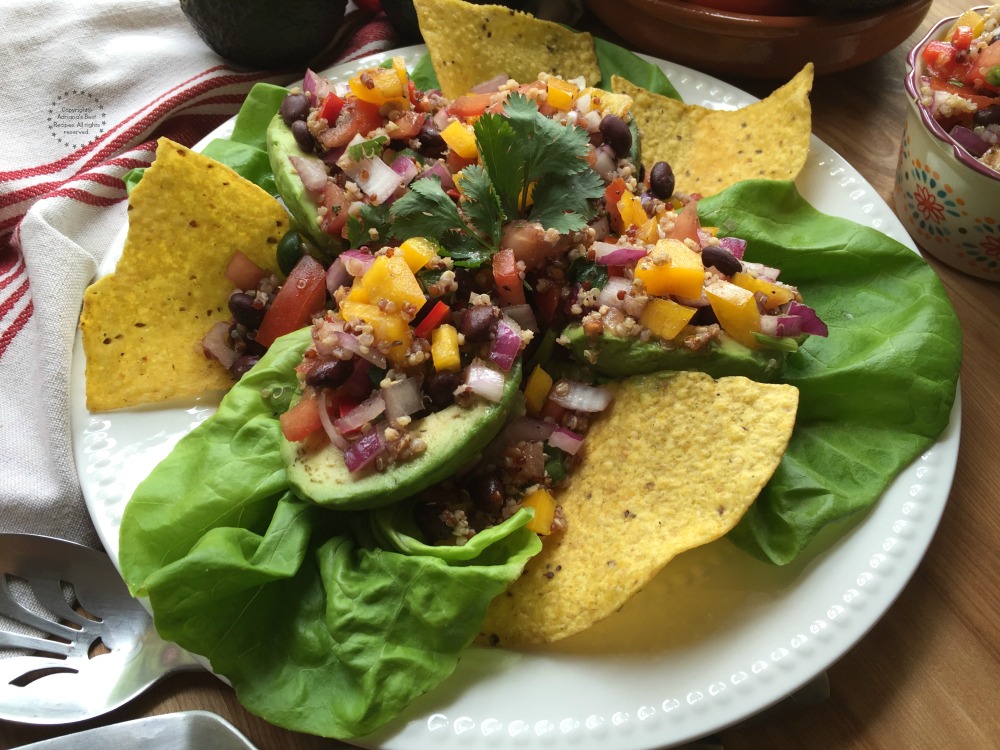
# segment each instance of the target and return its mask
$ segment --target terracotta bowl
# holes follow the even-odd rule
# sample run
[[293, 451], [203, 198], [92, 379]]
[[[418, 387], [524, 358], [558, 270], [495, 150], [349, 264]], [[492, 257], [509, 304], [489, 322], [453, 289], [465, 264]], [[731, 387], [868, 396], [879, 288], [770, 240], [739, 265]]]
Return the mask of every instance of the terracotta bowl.
[[894, 200], [897, 214], [909, 233], [923, 250], [949, 265], [977, 277], [1000, 282], [1000, 174], [981, 163], [950, 137], [921, 103], [919, 81], [924, 67], [920, 57], [923, 49], [929, 41], [943, 38], [956, 17], [942, 19], [909, 53], [904, 84], [908, 99], [907, 116], [901, 144], [894, 191]]
[[634, 49], [710, 73], [768, 78], [789, 79], [811, 60], [818, 75], [840, 71], [870, 61], [898, 46], [917, 29], [929, 10], [932, 0], [906, 0], [876, 11], [864, 13], [790, 16], [746, 14], [714, 9], [678, 0], [586, 0], [591, 12]]

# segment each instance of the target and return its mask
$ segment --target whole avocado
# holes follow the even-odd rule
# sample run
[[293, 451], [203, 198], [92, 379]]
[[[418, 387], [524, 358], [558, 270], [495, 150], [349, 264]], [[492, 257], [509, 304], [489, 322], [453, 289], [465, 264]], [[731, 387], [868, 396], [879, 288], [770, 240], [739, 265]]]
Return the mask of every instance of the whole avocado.
[[347, 0], [294, 0], [290, 2], [276, 2], [272, 0], [180, 0], [180, 6], [193, 28], [210, 48], [229, 61], [252, 68], [272, 68], [301, 67], [325, 48], [333, 38], [345, 13]]

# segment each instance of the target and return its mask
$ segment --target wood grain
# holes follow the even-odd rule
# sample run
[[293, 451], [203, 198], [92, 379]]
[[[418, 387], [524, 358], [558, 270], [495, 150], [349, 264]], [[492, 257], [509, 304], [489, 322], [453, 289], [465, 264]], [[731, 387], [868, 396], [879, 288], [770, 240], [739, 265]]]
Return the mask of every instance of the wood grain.
[[[829, 700], [798, 712], [752, 722], [718, 734], [727, 750], [807, 748], [814, 750], [875, 750], [883, 748], [995, 748], [1000, 742], [1000, 715], [994, 700], [1000, 693], [1000, 515], [998, 511], [1000, 420], [1000, 286], [969, 277], [928, 258], [941, 277], [961, 321], [964, 339], [962, 380], [963, 420], [958, 468], [947, 510], [926, 558], [901, 596], [869, 634], [829, 670], [832, 691]], [[815, 133], [860, 171], [890, 206], [899, 141], [903, 128], [905, 104], [902, 82], [905, 52], [939, 18], [961, 12], [965, 4], [956, 0], [936, 0], [921, 29], [898, 49], [862, 67], [817, 79], [812, 96]], [[129, 705], [103, 719], [68, 728], [25, 727], [0, 722], [0, 747], [10, 748], [89, 727], [151, 715], [193, 709], [213, 711], [231, 722], [262, 750], [328, 750], [346, 745], [277, 729], [242, 709], [231, 690], [207, 673], [172, 676]], [[732, 77], [729, 82], [763, 97], [773, 86]]]

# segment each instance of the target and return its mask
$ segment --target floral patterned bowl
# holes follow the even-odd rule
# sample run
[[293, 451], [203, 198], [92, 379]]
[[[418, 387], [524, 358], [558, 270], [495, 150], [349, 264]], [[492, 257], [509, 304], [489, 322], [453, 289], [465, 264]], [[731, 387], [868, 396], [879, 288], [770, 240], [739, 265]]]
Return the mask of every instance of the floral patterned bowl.
[[923, 250], [945, 263], [971, 275], [1000, 282], [1000, 174], [981, 163], [951, 139], [920, 102], [919, 81], [924, 69], [919, 55], [929, 41], [943, 38], [955, 17], [941, 20], [908, 55], [905, 86], [908, 97], [907, 116], [900, 149], [894, 193], [896, 212], [909, 233]]

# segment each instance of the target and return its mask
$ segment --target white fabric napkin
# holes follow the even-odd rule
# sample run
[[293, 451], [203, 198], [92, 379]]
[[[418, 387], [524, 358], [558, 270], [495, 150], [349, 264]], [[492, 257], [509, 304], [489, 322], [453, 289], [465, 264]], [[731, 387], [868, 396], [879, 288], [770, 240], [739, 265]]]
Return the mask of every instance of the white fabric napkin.
[[[121, 176], [134, 167], [149, 165], [155, 151], [155, 138], [163, 135], [190, 146], [234, 114], [253, 83], [263, 80], [285, 84], [301, 77], [302, 70], [251, 71], [234, 68], [204, 44], [185, 19], [177, 0], [89, 0], [85, 3], [0, 0], [0, 28], [5, 29], [0, 58], [4, 79], [3, 129], [0, 138], [0, 530], [52, 535], [100, 547], [86, 510], [73, 460], [69, 410], [70, 364], [82, 296], [120, 228], [120, 203], [126, 198]], [[349, 17], [325, 54], [327, 63], [349, 60], [393, 47], [393, 31], [383, 17], [374, 17], [348, 5]]]

